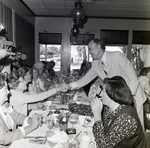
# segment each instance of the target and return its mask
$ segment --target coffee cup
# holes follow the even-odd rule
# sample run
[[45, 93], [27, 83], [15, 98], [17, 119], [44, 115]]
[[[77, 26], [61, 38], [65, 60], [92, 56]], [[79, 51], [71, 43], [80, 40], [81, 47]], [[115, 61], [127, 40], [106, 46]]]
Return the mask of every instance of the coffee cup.
[[85, 116], [79, 115], [78, 118], [78, 122], [80, 125], [84, 125], [85, 121]]
[[52, 106], [52, 101], [46, 101], [45, 105], [46, 103], [46, 108], [49, 109], [50, 109], [51, 104]]
[[81, 136], [80, 140], [80, 144], [79, 148], [88, 148], [90, 143], [91, 138], [87, 135], [82, 135], [84, 136]]

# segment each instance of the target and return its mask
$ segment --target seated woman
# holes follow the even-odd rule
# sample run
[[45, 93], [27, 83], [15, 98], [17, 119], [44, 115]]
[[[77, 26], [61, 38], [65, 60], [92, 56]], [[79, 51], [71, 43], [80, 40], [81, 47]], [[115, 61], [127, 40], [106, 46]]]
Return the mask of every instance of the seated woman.
[[[34, 114], [32, 117], [32, 119], [24, 115], [17, 112], [13, 109], [13, 107], [8, 104], [8, 100], [7, 96], [9, 92], [7, 88], [7, 84], [5, 80], [5, 75], [1, 73], [0, 74], [0, 95], [1, 99], [0, 100], [0, 147], [3, 148], [8, 148], [11, 143], [16, 140], [24, 138], [25, 136], [37, 128], [38, 128], [40, 121], [39, 123], [39, 118], [38, 114]], [[18, 129], [17, 127], [18, 125]], [[23, 125], [25, 126], [22, 126]]]
[[10, 98], [10, 102], [13, 106], [15, 110], [16, 110], [20, 113], [22, 113], [26, 115], [27, 115], [27, 104], [30, 103], [38, 102], [43, 100], [55, 94], [59, 91], [64, 91], [63, 86], [63, 85], [59, 87], [51, 89], [48, 91], [43, 92], [39, 94], [35, 94], [31, 95], [24, 93], [21, 91], [16, 90], [17, 87], [18, 89], [18, 80], [16, 79], [12, 81], [12, 78], [11, 73], [8, 77], [8, 83], [10, 90], [11, 94]]
[[42, 91], [46, 91], [51, 88], [52, 84], [53, 85], [51, 80], [50, 75], [46, 67], [46, 65], [44, 61], [41, 61], [36, 63], [33, 65], [33, 69], [34, 68], [38, 69], [39, 73], [39, 81], [42, 81], [38, 84], [40, 84], [40, 88]]
[[32, 80], [31, 72], [30, 68], [24, 66], [22, 67], [21, 67], [17, 70], [19, 74], [20, 77], [19, 78], [20, 83], [19, 84], [17, 88], [15, 88], [19, 91], [23, 92], [27, 90], [28, 89], [28, 85]]
[[51, 62], [46, 62], [46, 67], [50, 75], [52, 81], [54, 79], [56, 75], [55, 72], [54, 68], [55, 66], [55, 62], [53, 61], [49, 61]]
[[47, 67], [45, 67], [42, 74], [40, 75], [39, 76], [39, 77], [43, 84], [43, 91], [46, 91], [50, 89], [50, 87], [51, 89], [54, 84], [52, 80], [51, 82], [51, 78], [49, 73], [47, 69], [45, 68]]
[[104, 81], [104, 86], [102, 91], [100, 95], [101, 95], [102, 99], [98, 98], [94, 99], [91, 103], [91, 107], [94, 115], [94, 118], [95, 122], [93, 126], [93, 132], [95, 139], [97, 147], [98, 148], [114, 148], [112, 147], [119, 148], [129, 148], [127, 147], [134, 148], [146, 148], [146, 141], [142, 127], [135, 108], [133, 105], [133, 97], [130, 90], [125, 81], [122, 77], [116, 76], [111, 78], [106, 78]]
[[[37, 68], [33, 67], [31, 70], [32, 78], [31, 84], [29, 84], [29, 94], [38, 94], [44, 91], [41, 89], [43, 88], [43, 83], [39, 78], [39, 72]], [[42, 85], [42, 88], [41, 87]]]

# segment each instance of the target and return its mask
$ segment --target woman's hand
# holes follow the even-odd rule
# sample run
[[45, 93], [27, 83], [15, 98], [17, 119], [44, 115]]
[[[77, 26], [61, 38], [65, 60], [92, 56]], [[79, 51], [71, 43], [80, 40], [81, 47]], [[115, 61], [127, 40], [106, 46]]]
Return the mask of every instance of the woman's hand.
[[98, 98], [96, 98], [91, 101], [91, 106], [94, 116], [94, 118], [95, 122], [99, 120], [101, 121], [102, 120], [101, 115], [101, 114], [103, 107], [102, 101]]

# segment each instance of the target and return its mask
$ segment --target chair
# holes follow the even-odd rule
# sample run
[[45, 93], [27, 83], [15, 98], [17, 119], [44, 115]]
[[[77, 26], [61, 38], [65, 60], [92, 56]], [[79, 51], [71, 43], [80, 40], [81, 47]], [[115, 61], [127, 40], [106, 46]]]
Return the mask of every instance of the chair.
[[145, 135], [147, 144], [147, 148], [150, 148], [150, 132], [146, 132]]

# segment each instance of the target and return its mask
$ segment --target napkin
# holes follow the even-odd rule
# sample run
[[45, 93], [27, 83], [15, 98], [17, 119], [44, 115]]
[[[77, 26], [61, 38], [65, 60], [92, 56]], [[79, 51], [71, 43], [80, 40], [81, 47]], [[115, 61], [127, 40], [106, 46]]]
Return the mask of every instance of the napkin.
[[63, 131], [61, 131], [56, 133], [51, 137], [47, 137], [47, 140], [54, 143], [64, 143], [68, 141], [69, 140], [68, 135]]

